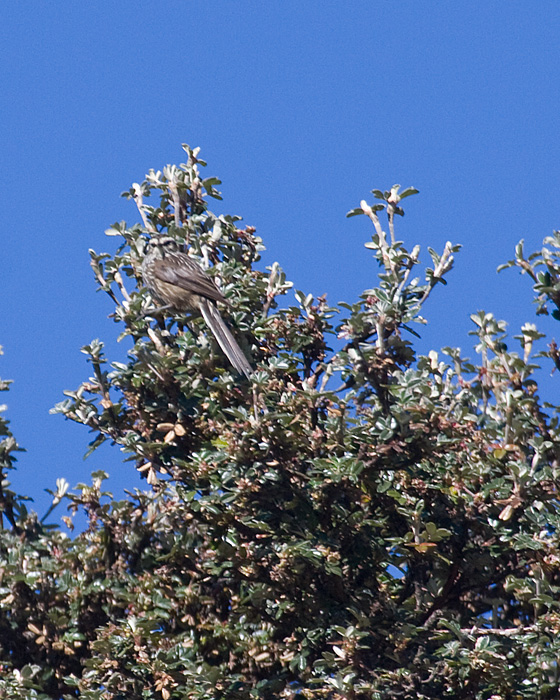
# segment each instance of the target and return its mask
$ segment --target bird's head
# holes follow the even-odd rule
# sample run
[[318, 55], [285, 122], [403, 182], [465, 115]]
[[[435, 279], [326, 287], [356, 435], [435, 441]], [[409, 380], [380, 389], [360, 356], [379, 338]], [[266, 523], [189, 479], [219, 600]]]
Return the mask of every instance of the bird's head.
[[164, 235], [158, 235], [153, 237], [146, 243], [146, 255], [154, 258], [163, 259], [170, 254], [177, 253], [180, 249], [178, 242], [172, 237]]

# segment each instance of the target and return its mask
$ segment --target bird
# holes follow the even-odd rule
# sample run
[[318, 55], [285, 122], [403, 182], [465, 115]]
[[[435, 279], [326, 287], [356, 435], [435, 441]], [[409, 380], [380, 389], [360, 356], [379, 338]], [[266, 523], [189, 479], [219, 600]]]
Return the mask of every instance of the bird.
[[248, 378], [252, 375], [253, 369], [223, 319], [217, 306], [218, 301], [228, 306], [228, 302], [213, 280], [190, 256], [183, 252], [175, 239], [167, 235], [159, 234], [148, 240], [142, 267], [142, 276], [145, 284], [153, 298], [164, 305], [163, 309], [169, 309], [176, 312], [193, 311], [201, 314], [228, 360], [238, 373], [243, 374]]

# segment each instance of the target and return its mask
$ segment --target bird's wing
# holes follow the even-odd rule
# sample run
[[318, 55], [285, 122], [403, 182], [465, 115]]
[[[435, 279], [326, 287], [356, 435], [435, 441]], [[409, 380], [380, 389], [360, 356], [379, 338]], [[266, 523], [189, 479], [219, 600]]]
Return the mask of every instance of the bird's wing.
[[203, 297], [215, 302], [219, 301], [224, 303], [228, 303], [225, 298], [212, 279], [194, 262], [187, 259], [180, 265], [171, 265], [161, 260], [154, 261], [153, 272], [156, 277], [162, 281], [179, 287], [189, 292]]

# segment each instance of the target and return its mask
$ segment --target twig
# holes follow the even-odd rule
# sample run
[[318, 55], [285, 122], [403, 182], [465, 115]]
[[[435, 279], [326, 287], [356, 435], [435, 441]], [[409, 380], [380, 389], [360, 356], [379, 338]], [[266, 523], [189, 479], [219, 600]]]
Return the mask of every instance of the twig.
[[178, 190], [176, 185], [174, 182], [168, 181], [168, 187], [172, 197], [174, 210], [174, 220], [176, 228], [180, 228], [181, 224], [180, 215], [180, 199]]
[[384, 264], [386, 269], [391, 271], [394, 277], [396, 278], [394, 263], [388, 254], [388, 246], [385, 233], [382, 228], [380, 221], [375, 211], [369, 206], [365, 200], [361, 200], [360, 205], [362, 210], [371, 220], [376, 230], [376, 232], [379, 238], [380, 246]]
[[118, 269], [114, 274], [114, 278], [115, 282], [118, 286], [125, 300], [130, 301], [130, 296], [124, 285], [122, 277]]
[[143, 222], [144, 226], [148, 231], [156, 233], [157, 229], [153, 226], [147, 217], [144, 208], [142, 192], [141, 187], [138, 183], [134, 183], [133, 186], [134, 193], [133, 197]]
[[502, 629], [498, 628], [481, 628], [473, 627], [469, 629], [461, 628], [461, 633], [467, 635], [475, 635], [484, 636], [493, 635], [505, 637], [509, 637], [521, 635], [538, 631], [539, 629], [537, 625], [531, 625], [531, 626], [515, 628]]
[[394, 219], [394, 206], [389, 203], [387, 207], [388, 220], [390, 233], [391, 237], [391, 241], [392, 245], [395, 245]]

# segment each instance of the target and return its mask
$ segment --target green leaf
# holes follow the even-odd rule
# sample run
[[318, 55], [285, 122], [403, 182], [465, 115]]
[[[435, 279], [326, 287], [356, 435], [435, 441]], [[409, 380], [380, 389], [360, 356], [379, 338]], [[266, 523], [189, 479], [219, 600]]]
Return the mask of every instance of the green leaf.
[[349, 218], [355, 216], [361, 215], [365, 214], [361, 207], [359, 207], [351, 210], [346, 214], [346, 218]]

